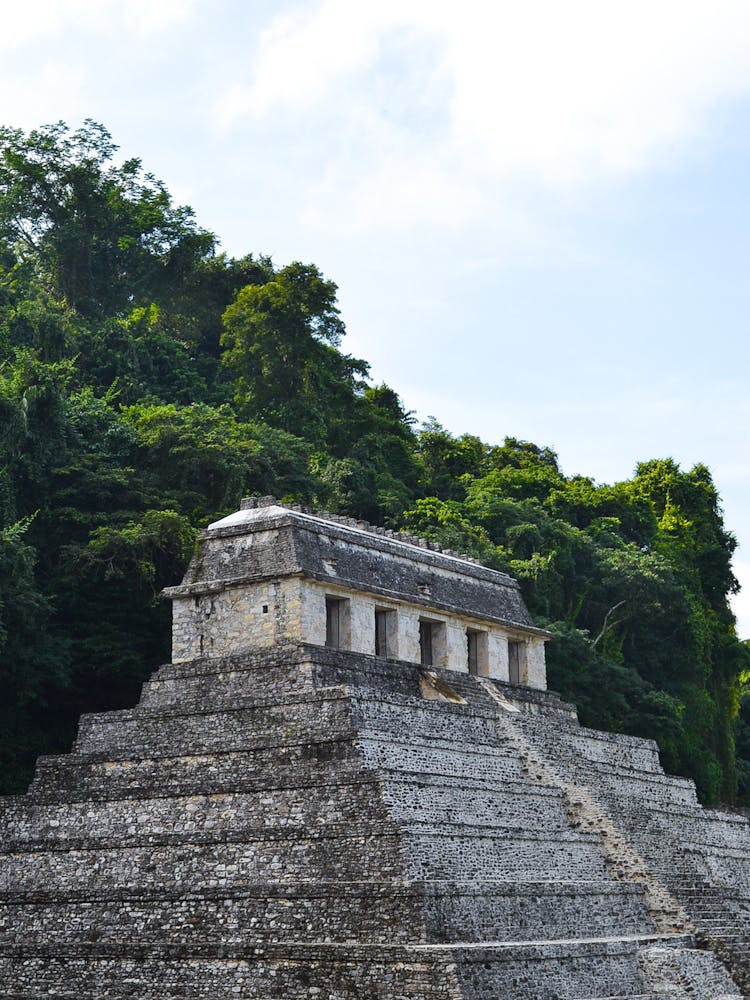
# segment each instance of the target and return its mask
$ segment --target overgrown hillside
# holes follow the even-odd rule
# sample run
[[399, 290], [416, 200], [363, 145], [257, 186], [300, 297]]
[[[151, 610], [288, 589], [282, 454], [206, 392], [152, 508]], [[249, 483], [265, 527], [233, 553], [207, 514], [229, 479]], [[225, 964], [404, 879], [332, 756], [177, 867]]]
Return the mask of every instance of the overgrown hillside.
[[264, 257], [229, 258], [136, 159], [119, 164], [106, 129], [90, 121], [76, 132], [61, 124], [29, 133], [0, 129], [0, 785], [4, 791], [24, 789], [37, 754], [68, 748], [80, 712], [126, 706], [136, 700], [141, 682], [168, 654], [169, 608], [157, 600], [159, 589], [180, 579], [198, 527], [236, 508], [241, 495], [270, 493], [424, 534], [518, 576], [533, 614], [559, 638], [548, 647], [550, 686], [578, 703], [584, 723], [658, 738], [667, 769], [694, 777], [705, 801], [750, 801], [750, 730], [737, 720], [743, 672], [750, 669], [749, 651], [737, 640], [727, 599], [736, 587], [730, 562], [735, 542], [723, 525], [719, 499], [706, 467], [683, 471], [669, 459], [645, 461], [628, 481], [607, 486], [562, 474], [553, 450], [515, 439], [492, 445], [471, 436], [454, 437], [434, 421], [418, 429], [395, 392], [368, 380], [368, 364], [341, 351], [343, 327], [336, 305], [336, 286], [311, 265], [296, 263], [280, 268]]

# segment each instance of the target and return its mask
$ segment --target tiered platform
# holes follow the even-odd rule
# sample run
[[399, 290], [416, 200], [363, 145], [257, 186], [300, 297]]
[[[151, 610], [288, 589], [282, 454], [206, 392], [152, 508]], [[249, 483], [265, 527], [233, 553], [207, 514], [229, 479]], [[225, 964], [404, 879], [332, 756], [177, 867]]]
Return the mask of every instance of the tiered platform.
[[[728, 891], [750, 892], [749, 835], [746, 820], [699, 809], [688, 782], [663, 776], [653, 743], [585, 731], [557, 696], [445, 671], [437, 688], [418, 665], [307, 645], [287, 646], [162, 667], [146, 686], [136, 709], [83, 718], [72, 754], [41, 760], [30, 793], [0, 804], [0, 997], [26, 1000], [49, 997], [68, 1000], [309, 1000], [593, 1000], [740, 999], [742, 992], [710, 946], [731, 949], [735, 972], [741, 974], [743, 955]], [[614, 825], [630, 846], [625, 866], [611, 846]]]

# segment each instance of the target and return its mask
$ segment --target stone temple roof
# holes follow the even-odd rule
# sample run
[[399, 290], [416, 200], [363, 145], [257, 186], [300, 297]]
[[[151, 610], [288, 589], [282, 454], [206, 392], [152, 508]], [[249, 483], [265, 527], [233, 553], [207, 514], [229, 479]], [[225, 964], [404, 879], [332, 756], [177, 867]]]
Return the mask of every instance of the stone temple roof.
[[329, 584], [492, 621], [544, 637], [550, 633], [536, 627], [526, 607], [517, 581], [510, 576], [484, 566], [477, 560], [413, 535], [373, 526], [368, 522], [312, 510], [296, 505], [286, 506], [272, 497], [243, 499], [240, 510], [209, 525], [201, 537], [200, 554], [192, 561], [181, 586], [165, 589], [164, 596], [171, 599], [228, 589], [262, 579], [292, 575], [302, 575]]
[[239, 511], [208, 525], [209, 532], [220, 529], [248, 526], [261, 521], [268, 521], [288, 516], [291, 512], [301, 518], [327, 525], [335, 524], [351, 530], [397, 541], [407, 545], [440, 553], [445, 556], [475, 565], [482, 565], [480, 561], [475, 557], [442, 547], [436, 542], [408, 533], [373, 525], [367, 521], [321, 511], [297, 504], [283, 504], [272, 496], [243, 498]]

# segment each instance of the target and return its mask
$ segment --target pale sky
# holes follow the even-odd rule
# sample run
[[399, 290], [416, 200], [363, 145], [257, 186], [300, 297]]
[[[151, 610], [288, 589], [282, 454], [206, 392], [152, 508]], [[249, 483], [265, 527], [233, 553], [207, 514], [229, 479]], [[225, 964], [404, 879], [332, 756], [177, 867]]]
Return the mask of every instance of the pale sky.
[[638, 460], [671, 456], [686, 469], [701, 461], [710, 467], [723, 499], [726, 522], [742, 544], [734, 566], [746, 589], [735, 603], [741, 637], [750, 637], [750, 402], [744, 388], [750, 353], [746, 332], [750, 301], [750, 4], [743, 2], [561, 0], [451, 0], [308, 0], [304, 3], [258, 0], [0, 0], [0, 123], [27, 128], [63, 119], [76, 126], [86, 117], [105, 123], [126, 156], [137, 156], [233, 255], [269, 253], [279, 265], [298, 259], [315, 263], [338, 284], [348, 351], [371, 362], [373, 377], [392, 385], [420, 419], [433, 414], [454, 433], [472, 432], [493, 443], [510, 434], [556, 449], [564, 471], [607, 482], [630, 477]]

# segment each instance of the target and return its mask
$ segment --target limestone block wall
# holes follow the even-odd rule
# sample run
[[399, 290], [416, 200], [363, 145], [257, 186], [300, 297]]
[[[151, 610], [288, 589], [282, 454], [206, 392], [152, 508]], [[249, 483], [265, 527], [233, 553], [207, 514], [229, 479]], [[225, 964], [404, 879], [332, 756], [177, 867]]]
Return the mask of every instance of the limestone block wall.
[[[497, 681], [487, 686], [465, 672], [434, 667], [442, 686], [439, 698], [424, 697], [420, 665], [313, 644], [265, 647], [221, 657], [207, 656], [162, 667], [147, 685], [136, 709], [85, 717], [72, 755], [42, 760], [30, 795], [0, 801], [0, 993], [16, 1000], [133, 1000], [480, 1000], [664, 1000], [682, 996], [700, 1000], [740, 1000], [740, 992], [712, 953], [698, 950], [688, 925], [662, 928], [648, 887], [620, 865], [597, 822], [576, 823], [566, 782], [527, 753], [536, 730], [565, 733], [584, 755], [591, 745], [592, 766], [614, 770], [616, 746], [576, 726], [572, 709], [550, 693]], [[623, 765], [657, 777], [653, 744], [623, 738]], [[684, 826], [676, 803], [668, 801], [681, 833], [698, 836], [699, 825]], [[704, 853], [726, 852], [730, 839], [710, 837]], [[731, 849], [746, 843], [738, 832]]]
[[267, 648], [297, 642], [326, 646], [326, 600], [334, 599], [341, 602], [341, 648], [373, 656], [376, 652], [375, 625], [376, 610], [389, 613], [387, 659], [420, 663], [420, 621], [433, 624], [432, 663], [437, 668], [469, 673], [467, 632], [475, 632], [481, 639], [477, 673], [504, 681], [509, 681], [508, 641], [521, 645], [520, 684], [539, 689], [546, 689], [544, 639], [466, 616], [451, 615], [428, 606], [383, 599], [374, 595], [294, 576], [173, 598], [173, 662], [231, 654], [256, 647]]
[[310, 634], [310, 641], [325, 642], [325, 608], [321, 617], [308, 607], [309, 594], [303, 592], [302, 581], [296, 576], [241, 584], [173, 600], [172, 653], [173, 663], [208, 656], [222, 656], [252, 647], [270, 647], [299, 638], [303, 634]]

